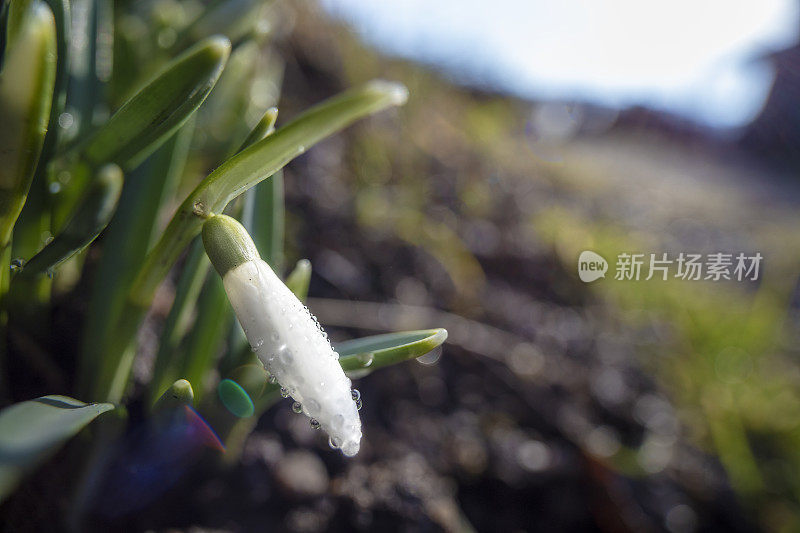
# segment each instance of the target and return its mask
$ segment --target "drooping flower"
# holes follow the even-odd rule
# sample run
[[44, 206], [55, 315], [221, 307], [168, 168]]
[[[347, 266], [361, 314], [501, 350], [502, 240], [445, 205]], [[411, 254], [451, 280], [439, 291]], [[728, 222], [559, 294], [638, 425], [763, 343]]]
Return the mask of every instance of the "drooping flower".
[[254, 352], [278, 382], [302, 407], [302, 411], [329, 434], [331, 446], [338, 448], [347, 456], [354, 456], [360, 448], [361, 424], [357, 408], [351, 394], [351, 382], [339, 365], [338, 356], [315, 317], [275, 274], [267, 263], [261, 259], [252, 240], [244, 228], [233, 218], [223, 215], [217, 215], [208, 219], [203, 226], [203, 241], [207, 254], [221, 277], [230, 302]]

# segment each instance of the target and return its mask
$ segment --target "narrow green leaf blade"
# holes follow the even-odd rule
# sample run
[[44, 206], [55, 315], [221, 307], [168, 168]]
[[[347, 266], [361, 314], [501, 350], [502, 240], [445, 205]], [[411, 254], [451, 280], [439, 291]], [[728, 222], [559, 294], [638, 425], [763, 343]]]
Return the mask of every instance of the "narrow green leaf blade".
[[200, 386], [215, 363], [215, 358], [221, 350], [226, 333], [230, 330], [233, 316], [220, 276], [210, 275], [207, 279], [197, 303], [198, 316], [182, 350], [183, 354], [181, 365], [178, 370], [178, 375], [184, 376], [190, 381], [196, 384], [195, 395], [199, 404], [205, 391]]
[[91, 244], [108, 224], [115, 211], [122, 190], [123, 180], [122, 170], [116, 165], [109, 164], [100, 169], [96, 178], [92, 181], [85, 197], [61, 232], [26, 264], [23, 273], [26, 277], [44, 273], [58, 266]]
[[244, 37], [259, 20], [258, 13], [265, 3], [261, 0], [226, 0], [213, 3], [194, 21], [183, 31], [174, 48], [180, 50], [188, 44], [216, 33], [225, 35], [234, 43]]
[[340, 357], [340, 364], [345, 371], [363, 370], [367, 369], [372, 370], [422, 356], [426, 354], [443, 344], [447, 338], [447, 330], [440, 328], [435, 329], [411, 331], [385, 334], [366, 337], [347, 341], [337, 344], [335, 348]]
[[111, 403], [89, 404], [64, 396], [51, 395], [16, 404], [0, 411], [0, 502], [10, 494], [24, 475], [49, 457], [68, 439], [76, 434], [85, 426], [99, 415], [115, 408]]
[[15, 223], [24, 205], [44, 141], [51, 105], [56, 69], [56, 42], [54, 17], [48, 7], [43, 4], [37, 4], [27, 22], [7, 51], [8, 55], [0, 80], [0, 115], [3, 119], [3, 126], [0, 130], [0, 239], [0, 249], [8, 244]]
[[311, 262], [307, 259], [300, 259], [297, 263], [293, 271], [288, 276], [285, 283], [290, 290], [304, 303], [308, 295], [308, 291], [311, 277], [312, 269]]
[[199, 234], [204, 218], [213, 213], [221, 213], [229, 201], [270, 176], [308, 148], [328, 136], [346, 127], [358, 119], [391, 106], [402, 105], [406, 100], [407, 92], [404, 86], [380, 80], [371, 82], [360, 88], [347, 91], [312, 108], [290, 123], [226, 161], [199, 184], [180, 207], [158, 243], [150, 253], [131, 293], [132, 300], [137, 306], [148, 304], [156, 289], [181, 252], [195, 235]]
[[[118, 207], [106, 231], [103, 253], [95, 274], [84, 331], [84, 340], [79, 367], [79, 389], [88, 399], [107, 400], [112, 382], [124, 387], [131, 362], [130, 353], [113, 334], [113, 323], [127, 316], [123, 308], [131, 285], [144, 259], [145, 254], [159, 232], [159, 213], [162, 207], [172, 196], [185, 167], [194, 131], [194, 121], [190, 119], [180, 130], [126, 178]], [[114, 390], [115, 400], [120, 397], [121, 390]], [[119, 378], [114, 378], [118, 374], [125, 374]]]
[[287, 125], [223, 163], [198, 186], [190, 197], [192, 210], [199, 201], [201, 209], [220, 213], [231, 200], [272, 174], [314, 144], [362, 117], [389, 107], [404, 104], [407, 98], [407, 89], [399, 84], [378, 80], [356, 89], [347, 91], [312, 108]]
[[32, 13], [34, 4], [33, 0], [18, 0], [14, 2], [8, 2], [8, 5], [4, 6], [6, 19], [6, 23], [4, 28], [6, 33], [4, 37], [7, 39], [7, 44], [12, 47], [20, 33], [24, 33], [24, 29]]
[[237, 154], [259, 141], [270, 135], [274, 132], [275, 126], [278, 116], [278, 107], [271, 107], [265, 111], [265, 112], [261, 119], [249, 133], [233, 155]]
[[160, 337], [159, 347], [154, 364], [152, 377], [149, 385], [150, 389], [150, 396], [154, 401], [170, 380], [176, 379], [180, 353], [178, 348], [181, 341], [191, 325], [192, 314], [196, 311], [198, 298], [209, 270], [210, 264], [205, 254], [201, 241], [198, 237], [191, 247], [185, 260], [175, 292], [175, 296]]
[[168, 64], [161, 73], [123, 105], [87, 142], [80, 150], [82, 156], [89, 164], [97, 166], [109, 162], [114, 162], [124, 168], [134, 167], [163, 143], [171, 134], [175, 132], [202, 103], [213, 88], [223, 69], [230, 52], [230, 42], [224, 37], [216, 36], [199, 43]]

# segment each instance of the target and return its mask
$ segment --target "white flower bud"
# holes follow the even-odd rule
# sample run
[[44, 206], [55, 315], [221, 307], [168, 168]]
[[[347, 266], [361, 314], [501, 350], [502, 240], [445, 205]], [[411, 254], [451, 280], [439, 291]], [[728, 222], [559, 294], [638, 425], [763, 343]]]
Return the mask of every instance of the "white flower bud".
[[[351, 382], [338, 363], [338, 356], [316, 319], [300, 301], [275, 274], [266, 262], [239, 251], [254, 249], [248, 242], [234, 248], [234, 261], [215, 259], [214, 252], [208, 254], [223, 277], [223, 283], [229, 299], [252, 348], [267, 369], [301, 406], [303, 413], [316, 420], [328, 434], [332, 445], [340, 448], [345, 455], [352, 456], [359, 451], [361, 436], [361, 424], [357, 408], [351, 394]], [[226, 231], [232, 220], [225, 217], [224, 224], [206, 224], [210, 232]], [[215, 240], [204, 227], [204, 242], [209, 243]], [[243, 229], [234, 236], [240, 239], [247, 235]], [[212, 219], [223, 219], [219, 216]]]

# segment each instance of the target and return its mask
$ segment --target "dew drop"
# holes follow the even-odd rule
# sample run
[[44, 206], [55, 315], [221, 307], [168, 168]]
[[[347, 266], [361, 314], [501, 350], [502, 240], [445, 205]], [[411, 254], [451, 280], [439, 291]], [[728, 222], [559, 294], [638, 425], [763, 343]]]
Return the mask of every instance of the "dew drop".
[[329, 446], [333, 449], [339, 449], [341, 446], [339, 440], [334, 437], [330, 436], [332, 437], [329, 437]]
[[434, 349], [426, 354], [416, 358], [416, 361], [424, 365], [433, 365], [437, 363], [440, 358], [442, 354], [442, 349], [440, 345]]
[[357, 410], [359, 410], [360, 411], [363, 405], [360, 392], [356, 389], [352, 389], [351, 394], [352, 399], [355, 403]]
[[312, 429], [317, 430], [320, 428], [320, 424], [319, 421], [314, 418], [311, 418], [310, 421], [310, 425]]
[[284, 366], [288, 366], [292, 365], [293, 361], [293, 355], [290, 351], [286, 350], [280, 353], [279, 357], [280, 361]]
[[289, 396], [289, 392], [285, 387], [281, 387], [280, 392], [280, 394], [283, 398], [287, 398]]
[[254, 352], [258, 350], [264, 343], [264, 339], [258, 339], [255, 343], [251, 345], [251, 348]]
[[297, 414], [302, 413], [302, 404], [299, 402], [295, 401], [292, 405], [292, 411]]
[[271, 384], [275, 384], [277, 382], [277, 378], [272, 374], [269, 374], [268, 378], [268, 382]]
[[365, 353], [357, 356], [358, 362], [361, 364], [362, 368], [366, 368], [372, 365], [374, 361], [374, 353]]

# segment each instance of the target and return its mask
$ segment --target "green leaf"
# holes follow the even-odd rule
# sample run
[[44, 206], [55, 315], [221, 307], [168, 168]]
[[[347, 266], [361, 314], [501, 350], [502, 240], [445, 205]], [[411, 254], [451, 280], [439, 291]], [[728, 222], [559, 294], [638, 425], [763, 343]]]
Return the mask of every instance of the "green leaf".
[[104, 86], [111, 72], [113, 53], [112, 48], [114, 40], [106, 37], [114, 34], [113, 26], [114, 8], [115, 2], [102, 2], [95, 0], [70, 0], [70, 43], [81, 43], [82, 46], [69, 46], [69, 75], [67, 91], [69, 95], [69, 111], [75, 122], [70, 128], [69, 137], [73, 139], [85, 139], [96, 124], [97, 111], [103, 108], [98, 104], [105, 99]]
[[0, 115], [3, 119], [3, 125], [0, 129], [0, 202], [0, 248], [7, 246], [15, 223], [25, 203], [45, 137], [52, 99], [56, 68], [56, 42], [54, 17], [45, 4], [36, 4], [32, 13], [7, 51], [7, 57], [0, 80]]
[[32, 0], [16, 0], [3, 6], [4, 10], [5, 22], [5, 37], [8, 47], [13, 47], [18, 36], [23, 33], [30, 17], [33, 11], [34, 3]]
[[183, 265], [171, 308], [163, 327], [160, 339], [158, 352], [154, 363], [153, 374], [149, 386], [151, 397], [153, 401], [169, 381], [177, 377], [177, 366], [180, 353], [179, 345], [191, 325], [192, 314], [196, 312], [198, 298], [209, 270], [210, 264], [203, 249], [202, 243], [198, 237], [192, 245]]
[[128, 292], [149, 248], [159, 232], [159, 215], [162, 205], [170, 200], [185, 167], [194, 131], [194, 121], [190, 120], [141, 165], [127, 175], [117, 210], [105, 232], [102, 256], [95, 273], [84, 332], [79, 369], [79, 389], [88, 398], [100, 400], [108, 399], [111, 391], [117, 400], [127, 382], [127, 373], [132, 362], [132, 354], [113, 334], [113, 326], [117, 320], [126, 318], [124, 307]]
[[191, 43], [215, 33], [226, 35], [233, 43], [244, 37], [259, 20], [258, 12], [262, 9], [264, 4], [263, 0], [226, 0], [215, 2], [208, 8], [183, 31], [176, 43], [175, 48], [179, 50]]
[[306, 150], [310, 146], [362, 117], [389, 107], [403, 104], [407, 97], [407, 90], [401, 85], [380, 80], [371, 82], [358, 89], [347, 91], [316, 106], [274, 133], [228, 160], [201, 182], [189, 198], [190, 212], [200, 210], [202, 214], [221, 212], [231, 200], [269, 176]]
[[122, 190], [123, 180], [122, 170], [116, 165], [110, 164], [100, 169], [96, 178], [92, 181], [84, 199], [69, 220], [62, 231], [26, 264], [23, 273], [26, 277], [44, 273], [51, 270], [81, 251], [91, 244], [107, 225], [115, 211]]
[[258, 184], [245, 193], [243, 218], [243, 223], [250, 233], [262, 257], [271, 267], [275, 271], [280, 273], [283, 269], [284, 226], [285, 220], [284, 184], [283, 170], [279, 170], [268, 179]]
[[261, 140], [274, 133], [274, 128], [278, 115], [278, 107], [270, 107], [265, 112], [263, 116], [247, 136], [236, 151], [230, 155], [235, 155], [249, 147], [253, 144]]
[[203, 381], [215, 364], [215, 357], [220, 353], [226, 334], [230, 329], [233, 319], [233, 315], [220, 276], [212, 275], [207, 277], [206, 281], [197, 304], [197, 310], [198, 314], [193, 327], [180, 351], [182, 359], [178, 368], [178, 373], [198, 385], [195, 391], [195, 395], [199, 404], [205, 391], [199, 386]]
[[443, 344], [447, 337], [447, 331], [441, 328], [436, 329], [422, 330], [384, 334], [366, 337], [343, 342], [336, 345], [335, 349], [340, 356], [340, 364], [345, 371], [367, 370], [371, 371], [376, 369], [423, 356]]
[[312, 269], [311, 262], [307, 259], [300, 259], [297, 263], [293, 271], [288, 276], [285, 283], [288, 288], [293, 292], [298, 299], [304, 302], [307, 298]]
[[204, 219], [214, 213], [221, 213], [229, 201], [273, 174], [309, 147], [362, 117], [389, 107], [405, 103], [407, 90], [401, 85], [384, 81], [373, 81], [360, 88], [347, 91], [312, 108], [290, 123], [226, 161], [199, 184], [178, 209], [158, 243], [150, 253], [131, 293], [132, 301], [138, 306], [147, 306], [151, 300], [157, 287], [182, 251], [200, 230]]
[[82, 157], [91, 165], [98, 166], [108, 162], [114, 162], [124, 168], [134, 167], [172, 135], [203, 102], [213, 88], [223, 69], [230, 52], [230, 43], [226, 38], [218, 36], [209, 38], [193, 47], [167, 65], [162, 72], [124, 104], [79, 150]]
[[[50, 202], [52, 198], [48, 188], [48, 171], [60, 134], [64, 130], [58, 124], [59, 116], [64, 112], [66, 101], [66, 90], [69, 74], [68, 66], [70, 23], [69, 0], [47, 0], [53, 13], [55, 22], [57, 61], [53, 94], [47, 130], [42, 148], [25, 205], [14, 228], [12, 257], [30, 258], [40, 250], [45, 243], [43, 237], [55, 231], [51, 226], [51, 215]], [[33, 303], [39, 297], [43, 303], [49, 296], [49, 286], [51, 280], [42, 278], [33, 282], [31, 286], [20, 289], [16, 286], [12, 291], [21, 290], [26, 300]], [[12, 293], [11, 300], [13, 306], [15, 297]]]
[[0, 502], [10, 494], [24, 475], [51, 456], [67, 440], [102, 413], [114, 409], [113, 405], [108, 403], [96, 404], [88, 404], [65, 396], [51, 395], [16, 404], [0, 411]]

